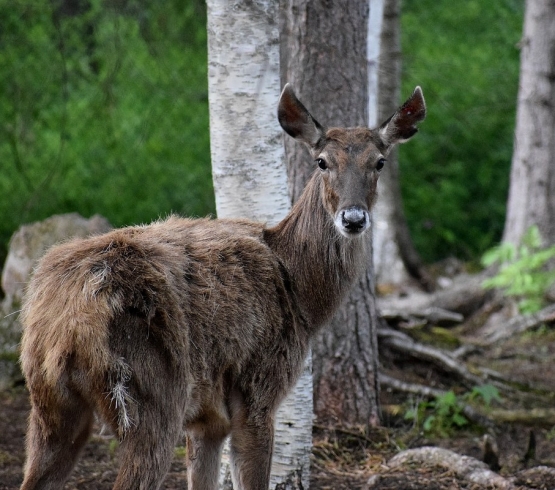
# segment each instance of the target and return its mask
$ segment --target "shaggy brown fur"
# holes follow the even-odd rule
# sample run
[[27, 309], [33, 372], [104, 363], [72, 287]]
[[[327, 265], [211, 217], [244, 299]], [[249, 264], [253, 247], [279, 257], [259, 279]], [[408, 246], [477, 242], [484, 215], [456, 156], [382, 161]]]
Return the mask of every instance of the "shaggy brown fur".
[[363, 234], [376, 191], [377, 164], [392, 144], [403, 137], [398, 127], [413, 126], [423, 118], [424, 101], [418, 89], [412, 97], [423, 109], [417, 118], [400, 111], [380, 130], [356, 129], [322, 129], [287, 86], [280, 101], [279, 118], [285, 130], [310, 146], [315, 158], [326, 159], [326, 170], [317, 170], [292, 212], [275, 228], [243, 220], [191, 220], [174, 217], [146, 226], [124, 228], [100, 236], [72, 241], [51, 249], [40, 262], [29, 286], [22, 316], [24, 327], [21, 361], [31, 395], [32, 408], [27, 441], [27, 459], [23, 489], [61, 489], [90, 431], [95, 412], [110, 426], [121, 440], [121, 468], [114, 489], [159, 489], [170, 464], [174, 447], [185, 427], [188, 443], [189, 490], [216, 489], [222, 441], [230, 434], [235, 489], [267, 490], [273, 442], [273, 419], [278, 405], [299, 375], [311, 335], [330, 317], [362, 268], [368, 252]]

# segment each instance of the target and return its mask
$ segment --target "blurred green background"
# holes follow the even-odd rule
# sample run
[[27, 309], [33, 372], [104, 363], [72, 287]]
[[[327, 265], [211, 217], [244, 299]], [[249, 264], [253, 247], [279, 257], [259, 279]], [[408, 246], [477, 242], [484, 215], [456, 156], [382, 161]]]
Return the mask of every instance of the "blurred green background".
[[450, 2], [446, 0], [404, 1], [402, 9], [403, 95], [410, 94], [416, 84], [422, 85], [429, 111], [417, 138], [400, 147], [401, 184], [408, 223], [416, 246], [425, 261], [429, 262], [451, 255], [467, 260], [474, 259], [500, 239], [503, 231], [513, 143], [519, 72], [519, 43], [522, 31], [524, 1], [518, 0], [468, 0], [464, 2]]
[[[147, 222], [172, 212], [199, 217], [215, 212], [210, 169], [207, 84], [206, 7], [201, 0], [119, 1], [83, 0], [0, 0], [0, 260], [4, 260], [8, 239], [20, 224], [45, 218], [56, 213], [76, 211], [87, 217], [100, 212], [115, 226]], [[405, 1], [402, 14], [403, 96], [409, 94], [417, 83], [423, 87], [430, 112], [418, 138], [401, 148], [402, 186], [406, 213], [416, 246], [428, 263], [453, 254], [469, 261], [499, 240], [503, 228], [513, 137], [519, 65], [518, 43], [522, 30], [523, 0], [453, 2], [445, 0]]]

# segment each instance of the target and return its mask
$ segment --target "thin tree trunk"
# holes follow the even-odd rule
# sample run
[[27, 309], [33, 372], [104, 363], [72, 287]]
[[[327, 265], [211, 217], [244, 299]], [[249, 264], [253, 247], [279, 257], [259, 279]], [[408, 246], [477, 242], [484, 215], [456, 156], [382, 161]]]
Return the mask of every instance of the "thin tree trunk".
[[503, 241], [517, 244], [532, 225], [537, 225], [546, 244], [555, 243], [555, 0], [527, 0], [526, 4], [523, 37], [521, 43], [521, 61], [516, 126], [509, 195]]
[[[411, 276], [419, 280], [426, 289], [431, 289], [432, 282], [423, 270], [421, 259], [413, 244], [404, 213], [399, 177], [398, 152], [396, 148], [388, 155], [387, 164], [380, 177], [379, 186], [379, 199], [373, 212], [374, 226], [373, 240], [374, 252], [373, 256], [376, 280], [377, 284], [402, 284]], [[400, 101], [401, 59], [400, 30], [400, 0], [372, 0], [370, 9], [369, 38], [368, 46], [369, 56], [370, 93], [378, 92], [376, 96], [370, 97], [369, 114], [369, 126], [375, 126], [391, 115], [396, 109]], [[377, 106], [373, 107], [372, 103], [377, 101]]]
[[[331, 2], [324, 0], [282, 0], [281, 15], [281, 60], [282, 83], [290, 82], [309, 110], [320, 115], [320, 122], [335, 126], [366, 126], [368, 119], [367, 107], [368, 87], [366, 44], [368, 13], [368, 0], [349, 0], [345, 2]], [[319, 420], [338, 422], [346, 425], [363, 424], [375, 425], [379, 422], [377, 367], [376, 314], [371, 260], [368, 256], [368, 267], [338, 314], [313, 343], [313, 367], [315, 412]], [[296, 201], [315, 164], [303, 147], [292, 140], [286, 141], [287, 168], [292, 199]]]
[[[278, 4], [271, 0], [256, 2], [247, 1], [230, 3], [226, 0], [208, 0], [208, 15], [210, 131], [213, 176], [218, 217], [243, 217], [272, 224], [279, 222], [286, 214], [290, 206], [287, 187], [282, 133], [276, 118], [277, 104], [280, 93], [279, 64], [279, 34], [276, 20]], [[286, 399], [278, 411], [272, 472], [271, 488], [309, 488], [309, 459], [312, 436], [312, 381], [309, 361], [295, 389]], [[222, 488], [231, 488], [228, 453], [224, 452], [221, 481]]]
[[[369, 89], [369, 126], [375, 127], [395, 111], [400, 97], [400, 45], [398, 23], [399, 8], [397, 0], [372, 0], [370, 6], [370, 16], [368, 37]], [[387, 164], [381, 174], [378, 185], [379, 199], [373, 211], [373, 255], [375, 276], [378, 283], [401, 284], [408, 279], [408, 273], [403, 262], [396, 240], [396, 208], [398, 204], [396, 199], [399, 195], [397, 149], [393, 149], [387, 159]]]

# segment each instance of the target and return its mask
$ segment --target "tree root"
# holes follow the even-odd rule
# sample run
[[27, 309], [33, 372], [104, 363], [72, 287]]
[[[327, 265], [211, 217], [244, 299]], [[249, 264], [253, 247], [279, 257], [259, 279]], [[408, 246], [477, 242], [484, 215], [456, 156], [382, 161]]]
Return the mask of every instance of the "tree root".
[[488, 334], [481, 342], [482, 345], [491, 345], [500, 341], [505, 340], [515, 335], [537, 327], [544, 323], [555, 322], [555, 304], [552, 304], [534, 314], [519, 315], [513, 318], [501, 327]]
[[535, 408], [531, 409], [510, 410], [502, 409], [497, 409], [490, 411], [489, 416], [498, 423], [509, 423], [513, 424], [517, 423], [529, 426], [536, 426], [548, 428], [555, 426], [555, 409], [543, 408]]
[[397, 315], [402, 317], [408, 313], [413, 315], [426, 317], [426, 312], [432, 313], [430, 320], [433, 324], [434, 309], [452, 314], [459, 314], [466, 318], [479, 309], [494, 293], [483, 288], [481, 283], [492, 274], [489, 270], [479, 274], [473, 275], [464, 274], [457, 277], [449, 288], [437, 291], [431, 294], [416, 292], [404, 297], [388, 296], [377, 299], [379, 310], [391, 316]]
[[423, 447], [419, 448], [406, 450], [398, 454], [388, 461], [387, 466], [390, 468], [396, 468], [403, 465], [423, 465], [438, 466], [453, 472], [461, 479], [477, 485], [483, 486], [483, 488], [493, 488], [503, 490], [509, 490], [515, 488], [514, 484], [509, 480], [490, 470], [487, 464], [471, 457], [458, 454], [452, 451], [446, 449], [435, 447]]
[[409, 309], [401, 310], [391, 307], [388, 309], [387, 307], [381, 310], [381, 317], [388, 321], [403, 321], [412, 324], [421, 324], [419, 325], [432, 324], [436, 325], [445, 324], [456, 324], [461, 323], [464, 319], [463, 315], [435, 306], [427, 306], [420, 309]]
[[[489, 272], [478, 275], [456, 278], [453, 288], [426, 295], [416, 293], [404, 298], [383, 298], [378, 302], [383, 314], [377, 330], [380, 347], [385, 347], [380, 352], [385, 365], [387, 356], [414, 359], [430, 364], [432, 368], [443, 375], [443, 389], [425, 386], [426, 380], [421, 384], [402, 381], [384, 373], [380, 373], [380, 384], [395, 391], [412, 394], [429, 399], [437, 398], [445, 394], [452, 379], [469, 389], [487, 383], [497, 387], [505, 399], [509, 398], [521, 404], [523, 395], [536, 406], [546, 406], [549, 394], [503, 375], [490, 369], [470, 366], [464, 360], [468, 355], [545, 323], [555, 323], [555, 303], [532, 315], [519, 315], [501, 324], [497, 329], [492, 322], [492, 328], [483, 328], [481, 334], [472, 340], [472, 344], [465, 344], [451, 352], [447, 350], [420, 343], [407, 334], [394, 328], [408, 322], [409, 326], [426, 325], [449, 324], [465, 315], [468, 323], [475, 316], [497, 314], [505, 303], [503, 299], [491, 292], [486, 293], [480, 285]], [[551, 427], [555, 425], [555, 409], [541, 408], [517, 410], [501, 409], [489, 409], [486, 415], [469, 405], [461, 404], [462, 413], [471, 421], [492, 431], [498, 424], [518, 424], [540, 427]], [[462, 292], [466, 286], [470, 291]]]
[[455, 374], [469, 387], [479, 385], [484, 383], [484, 378], [474, 374], [469, 371], [464, 364], [446, 351], [416, 342], [409, 336], [392, 328], [381, 326], [378, 330], [378, 337], [381, 344], [387, 346], [392, 349], [425, 361], [431, 362], [446, 372]]

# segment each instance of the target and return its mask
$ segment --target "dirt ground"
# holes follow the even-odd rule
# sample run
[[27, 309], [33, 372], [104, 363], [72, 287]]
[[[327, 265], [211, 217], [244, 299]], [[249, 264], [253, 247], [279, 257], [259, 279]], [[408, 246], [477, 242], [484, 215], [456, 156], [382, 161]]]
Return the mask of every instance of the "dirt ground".
[[[450, 449], [462, 455], [471, 456], [481, 461], [484, 457], [484, 431], [476, 427], [450, 434], [450, 437], [434, 438], [427, 437], [411, 422], [404, 420], [402, 411], [396, 416], [388, 412], [384, 418], [385, 427], [372, 429], [369, 434], [359, 430], [315, 426], [313, 433], [313, 449], [310, 488], [314, 490], [473, 490], [495, 488], [491, 485], [472, 483], [451, 468], [436, 464], [410, 464], [392, 468], [388, 463], [394, 455], [405, 449], [431, 445]], [[501, 405], [504, 409], [552, 408], [555, 403], [555, 331], [551, 325], [504, 343], [475, 352], [468, 360], [473, 365], [495, 369], [524, 389], [503, 398]], [[519, 490], [537, 489], [555, 490], [555, 428], [549, 421], [525, 423], [499, 423], [489, 431], [498, 448], [498, 461], [493, 466], [497, 473], [506, 478], [509, 488]], [[21, 483], [24, 460], [24, 443], [26, 420], [29, 407], [27, 392], [22, 384], [7, 392], [0, 393], [0, 490], [16, 490]], [[98, 428], [85, 449], [65, 488], [71, 489], [107, 490], [112, 488], [118, 465], [117, 441], [107, 435], [100, 435]], [[178, 446], [171, 469], [162, 488], [167, 489], [186, 489], [185, 448]], [[383, 407], [408, 407], [410, 397], [384, 389], [382, 393]], [[398, 377], [410, 378], [403, 363], [388, 366], [391, 375], [396, 368]], [[413, 365], [412, 371], [426, 377], [426, 367]], [[430, 370], [429, 383], [441, 387], [442, 379], [434, 379]], [[418, 403], [418, 397], [411, 402]]]
[[[408, 428], [378, 428], [367, 434], [354, 430], [342, 430], [315, 427], [310, 489], [316, 490], [450, 490], [463, 489], [474, 490], [492, 488], [488, 485], [472, 484], [458, 477], [454, 471], [434, 465], [411, 465], [392, 469], [387, 466], [387, 461], [400, 450], [400, 440], [407, 448], [433, 444], [452, 449], [460, 453], [480, 458], [484, 455], [479, 433], [462, 433], [453, 438], [438, 440], [427, 440], [415, 432], [411, 439], [407, 439]], [[522, 473], [527, 467], [541, 464], [555, 466], [555, 443], [551, 431], [544, 429], [533, 429], [523, 426], [511, 426], [499, 431], [497, 442], [500, 448], [501, 474], [512, 475], [515, 489], [555, 489], [555, 478], [541, 473], [537, 475]], [[27, 413], [29, 406], [26, 391], [22, 386], [0, 395], [0, 490], [13, 490], [18, 488], [22, 479], [22, 468], [24, 461], [24, 438]], [[97, 430], [87, 445], [65, 488], [74, 489], [111, 490], [117, 471], [117, 444], [112, 437], [99, 435]], [[183, 454], [185, 448], [177, 448], [174, 461], [162, 489], [186, 489], [186, 473]], [[525, 461], [524, 455], [528, 446], [530, 430], [535, 434], [536, 452], [533, 461]], [[372, 478], [371, 485], [366, 484]]]

